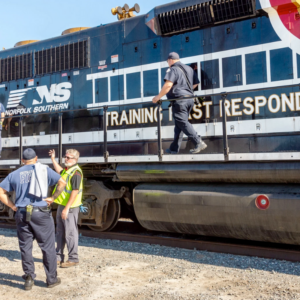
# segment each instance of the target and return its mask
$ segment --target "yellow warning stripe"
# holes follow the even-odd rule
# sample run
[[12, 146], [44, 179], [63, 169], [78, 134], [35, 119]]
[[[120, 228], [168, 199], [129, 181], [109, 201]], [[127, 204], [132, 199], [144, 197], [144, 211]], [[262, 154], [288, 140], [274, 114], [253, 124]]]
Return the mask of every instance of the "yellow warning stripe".
[[300, 13], [300, 0], [291, 0], [293, 4], [295, 4], [297, 8], [299, 13]]

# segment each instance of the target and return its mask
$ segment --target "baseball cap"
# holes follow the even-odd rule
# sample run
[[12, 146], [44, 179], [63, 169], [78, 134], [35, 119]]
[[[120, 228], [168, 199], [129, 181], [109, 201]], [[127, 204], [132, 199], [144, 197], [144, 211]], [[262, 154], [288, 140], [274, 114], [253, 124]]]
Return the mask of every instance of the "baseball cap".
[[35, 158], [36, 157], [36, 153], [33, 149], [29, 148], [27, 150], [26, 148], [23, 152], [23, 159], [26, 160], [30, 160]]
[[176, 60], [179, 60], [180, 59], [179, 54], [175, 52], [171, 52], [170, 54], [169, 52], [168, 59]]

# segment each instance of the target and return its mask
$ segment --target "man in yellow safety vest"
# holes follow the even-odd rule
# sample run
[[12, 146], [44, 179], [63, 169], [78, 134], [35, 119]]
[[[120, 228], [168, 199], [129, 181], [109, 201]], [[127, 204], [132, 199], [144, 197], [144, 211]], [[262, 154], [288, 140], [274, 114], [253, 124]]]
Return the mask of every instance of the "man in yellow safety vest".
[[[82, 171], [78, 164], [77, 164], [80, 154], [77, 150], [73, 149], [66, 150], [65, 159], [65, 168], [63, 168], [55, 161], [55, 150], [50, 150], [49, 154], [51, 158], [55, 171], [60, 174], [67, 184], [64, 190], [54, 202], [58, 204], [56, 219], [56, 234], [57, 246], [56, 250], [57, 258], [57, 264], [64, 268], [68, 268], [79, 264], [78, 253], [78, 216], [81, 204], [82, 204], [83, 182], [83, 176]], [[65, 244], [67, 244], [68, 254], [68, 260], [65, 262], [64, 250]], [[56, 187], [53, 192], [55, 193]]]

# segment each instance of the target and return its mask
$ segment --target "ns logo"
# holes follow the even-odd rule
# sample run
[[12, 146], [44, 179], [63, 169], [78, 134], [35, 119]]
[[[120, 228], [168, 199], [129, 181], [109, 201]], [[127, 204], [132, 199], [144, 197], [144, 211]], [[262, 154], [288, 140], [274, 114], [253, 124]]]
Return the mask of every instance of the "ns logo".
[[39, 105], [43, 104], [43, 102], [44, 98], [47, 103], [57, 102], [56, 103], [64, 102], [68, 100], [69, 100], [71, 93], [70, 89], [72, 88], [72, 84], [69, 82], [63, 82], [65, 83], [56, 84], [52, 84], [49, 91], [47, 86], [44, 86], [36, 87], [36, 90], [40, 98], [40, 100], [38, 100], [34, 99], [32, 104], [35, 105]]
[[[42, 86], [20, 90], [15, 90], [11, 91], [9, 97], [7, 105], [7, 109], [14, 108], [18, 106], [24, 99], [26, 96], [29, 102], [31, 101], [28, 97], [32, 98], [26, 93], [30, 90], [34, 90], [35, 89], [39, 97], [37, 97], [36, 93], [34, 93], [32, 105], [42, 105], [45, 99], [46, 103], [60, 103], [69, 100], [71, 93], [70, 89], [72, 88], [72, 84], [69, 82], [63, 82], [65, 83], [52, 84], [49, 91], [48, 86]], [[35, 99], [39, 98], [41, 99]]]

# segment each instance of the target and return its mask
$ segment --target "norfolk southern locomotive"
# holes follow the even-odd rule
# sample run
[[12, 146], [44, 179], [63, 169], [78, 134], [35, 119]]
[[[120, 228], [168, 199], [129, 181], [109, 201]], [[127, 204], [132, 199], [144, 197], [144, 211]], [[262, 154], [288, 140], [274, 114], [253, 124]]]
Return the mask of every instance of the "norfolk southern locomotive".
[[[81, 154], [80, 160], [86, 177], [84, 199], [88, 212], [80, 215], [80, 224], [101, 231], [113, 229], [123, 212], [131, 213], [146, 229], [300, 245], [300, 194], [299, 189], [300, 171], [300, 0], [183, 0], [156, 7], [146, 15], [134, 16], [133, 11], [138, 9], [137, 4], [131, 11], [127, 5], [111, 10], [119, 16], [117, 22], [92, 28], [80, 28], [66, 31], [63, 35], [52, 39], [30, 43], [0, 52], [0, 100], [6, 108], [7, 123], [2, 131], [1, 175], [5, 175], [20, 164], [19, 151], [24, 147], [33, 147], [42, 162], [51, 164], [47, 151], [51, 148], [62, 150], [75, 147]], [[192, 65], [202, 81], [196, 93], [201, 99], [200, 104], [195, 104], [190, 120], [208, 145], [207, 149], [198, 155], [189, 155], [189, 141], [185, 140], [179, 155], [164, 155], [162, 149], [167, 149], [173, 137], [174, 126], [168, 103], [163, 101], [161, 114], [151, 100], [160, 90], [167, 67], [167, 54], [174, 51], [179, 53], [183, 63]], [[14, 214], [2, 205], [1, 218], [11, 220]], [[161, 117], [161, 133], [158, 124]], [[158, 142], [161, 134], [163, 143]], [[11, 130], [15, 126], [20, 130]]]

